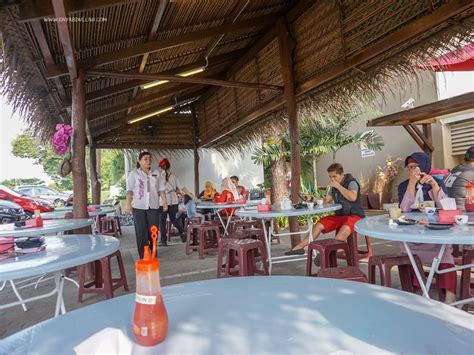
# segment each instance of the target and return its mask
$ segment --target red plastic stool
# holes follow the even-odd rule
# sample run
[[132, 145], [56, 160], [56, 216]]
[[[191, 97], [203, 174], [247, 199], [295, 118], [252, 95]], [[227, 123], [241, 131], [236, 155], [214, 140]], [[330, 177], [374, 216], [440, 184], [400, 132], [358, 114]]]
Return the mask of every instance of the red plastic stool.
[[260, 224], [258, 221], [254, 220], [232, 220], [230, 223], [229, 233], [232, 234], [239, 230], [243, 229], [254, 228], [252, 227], [258, 228], [259, 224]]
[[[368, 265], [368, 278], [370, 283], [375, 284], [376, 282], [376, 269], [379, 268], [380, 280], [380, 285], [388, 287], [392, 287], [391, 276], [391, 271], [393, 267], [397, 266], [402, 290], [409, 292], [414, 292], [411, 279], [410, 267], [412, 266], [409, 257], [406, 255], [378, 255], [376, 256], [371, 256]], [[424, 272], [421, 261], [417, 255], [414, 255], [417, 265], [422, 277], [424, 277]]]
[[226, 259], [224, 263], [224, 258], [227, 253], [227, 246], [230, 242], [241, 239], [248, 239], [243, 235], [234, 235], [228, 236], [224, 236], [219, 239], [218, 246], [217, 274], [217, 278], [219, 278], [224, 274], [225, 275], [226, 264], [230, 262], [230, 268], [235, 268], [237, 262], [234, 255], [232, 253], [229, 260]]
[[186, 256], [193, 250], [198, 250], [200, 259], [204, 258], [204, 254], [210, 251], [218, 250], [218, 242], [220, 238], [220, 231], [219, 226], [212, 224], [191, 224], [187, 230], [186, 247]]
[[115, 217], [109, 216], [105, 216], [100, 219], [100, 228], [99, 230], [100, 234], [118, 237], [118, 229]]
[[346, 267], [339, 267], [323, 268], [318, 272], [317, 276], [319, 277], [337, 279], [341, 279], [351, 281], [362, 282], [367, 283], [367, 278], [365, 274], [357, 267], [353, 266], [348, 266]]
[[122, 232], [121, 228], [120, 219], [118, 216], [113, 216], [115, 221], [118, 234], [121, 236], [123, 235]]
[[[87, 284], [85, 282], [86, 264], [78, 266], [79, 280], [79, 286], [78, 301], [83, 303], [83, 294], [90, 293], [100, 293], [105, 295], [106, 299], [114, 298], [113, 291], [123, 286], [125, 291], [129, 291], [128, 285], [124, 268], [122, 257], [119, 250], [114, 253], [99, 260], [97, 260], [93, 263], [94, 267], [94, 273], [95, 279]], [[120, 278], [113, 278], [111, 270], [111, 259], [115, 256], [119, 266]]]
[[[460, 300], [469, 299], [467, 298], [474, 297], [470, 290], [474, 288], [474, 283], [471, 282], [471, 274], [472, 268], [467, 268], [462, 270], [461, 278], [460, 295]], [[463, 249], [462, 265], [466, 265], [474, 263], [474, 249]], [[468, 306], [467, 304], [462, 307], [463, 310], [468, 311]]]
[[312, 274], [313, 257], [313, 251], [315, 250], [319, 252], [320, 256], [320, 264], [321, 268], [337, 267], [337, 253], [340, 249], [344, 252], [346, 261], [348, 266], [353, 266], [352, 260], [348, 244], [344, 241], [341, 241], [333, 238], [324, 239], [313, 241], [308, 245], [307, 260], [306, 272], [306, 276], [316, 276]]
[[237, 236], [237, 235], [241, 236], [245, 236], [245, 238], [250, 239], [254, 239], [259, 240], [264, 244], [262, 245], [266, 246], [266, 240], [265, 235], [263, 229], [259, 228], [255, 228], [251, 227], [253, 228], [247, 228], [238, 230], [232, 235]]
[[372, 252], [371, 244], [369, 236], [365, 236], [366, 245], [366, 249], [359, 249], [358, 244], [358, 239], [357, 241], [358, 234], [354, 231], [348, 238], [347, 243], [348, 243], [351, 254], [352, 260], [354, 266], [358, 266], [359, 264], [359, 260], [367, 257], [371, 257], [373, 255]]
[[227, 244], [227, 253], [226, 260], [230, 261], [234, 254], [238, 261], [239, 271], [231, 270], [230, 262], [226, 263], [226, 276], [252, 276], [256, 273], [258, 274], [269, 275], [268, 266], [264, 260], [263, 264], [263, 271], [257, 270], [255, 257], [254, 256], [254, 250], [257, 250], [261, 255], [265, 255], [265, 249], [261, 241], [250, 239], [233, 240]]

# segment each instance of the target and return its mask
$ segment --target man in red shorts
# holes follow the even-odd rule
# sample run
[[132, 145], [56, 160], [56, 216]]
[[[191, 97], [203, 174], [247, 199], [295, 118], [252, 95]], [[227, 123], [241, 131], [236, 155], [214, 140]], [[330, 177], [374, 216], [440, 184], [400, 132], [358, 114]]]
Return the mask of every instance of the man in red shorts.
[[[354, 230], [354, 226], [356, 222], [365, 216], [360, 200], [360, 186], [356, 179], [349, 173], [344, 173], [343, 166], [337, 162], [328, 167], [327, 171], [330, 179], [330, 186], [327, 195], [324, 199], [324, 204], [334, 203], [342, 205], [342, 209], [336, 211], [336, 215], [328, 216], [321, 219], [318, 223], [313, 226], [313, 235], [314, 239], [318, 238], [321, 233], [325, 233], [337, 231], [335, 238], [341, 240], [346, 241]], [[285, 253], [285, 255], [298, 255], [306, 253], [304, 249], [308, 244], [309, 240], [309, 235], [305, 239], [298, 244], [291, 250]]]

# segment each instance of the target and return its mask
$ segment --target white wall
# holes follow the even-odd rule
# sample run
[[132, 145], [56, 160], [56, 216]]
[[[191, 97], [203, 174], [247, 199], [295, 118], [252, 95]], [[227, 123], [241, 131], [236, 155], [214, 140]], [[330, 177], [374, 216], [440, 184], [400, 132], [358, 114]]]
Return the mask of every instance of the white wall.
[[[240, 184], [244, 186], [248, 189], [254, 187], [259, 183], [263, 183], [263, 167], [254, 164], [250, 158], [251, 153], [246, 153], [243, 158], [239, 157], [235, 157], [232, 159], [225, 159], [219, 154], [215, 152], [207, 150], [200, 150], [200, 162], [199, 166], [200, 174], [200, 192], [203, 188], [206, 180], [211, 180], [215, 187], [220, 191], [221, 182], [223, 178], [235, 175], [239, 176], [240, 180]], [[166, 157], [170, 160], [171, 166], [171, 170], [190, 191], [194, 193], [194, 163], [193, 155], [189, 154], [184, 157], [177, 158], [171, 157]], [[164, 156], [158, 153], [155, 157], [154, 165]]]
[[[403, 127], [367, 127], [366, 123], [369, 119], [401, 111], [401, 105], [411, 98], [415, 99], [414, 105], [417, 106], [437, 101], [436, 85], [434, 75], [428, 73], [420, 83], [420, 88], [417, 90], [416, 85], [407, 83], [406, 87], [400, 88], [399, 94], [387, 98], [386, 102], [378, 101], [374, 106], [380, 113], [376, 115], [368, 113], [361, 120], [354, 122], [349, 131], [350, 133], [361, 132], [373, 129], [383, 138], [385, 145], [381, 151], [377, 151], [373, 157], [362, 158], [359, 147], [353, 145], [349, 145], [343, 148], [337, 153], [336, 161], [342, 164], [347, 172], [351, 173], [358, 178], [362, 173], [365, 177], [372, 175], [378, 165], [382, 165], [388, 155], [404, 158], [413, 152], [422, 150], [407, 133]], [[443, 162], [442, 149], [441, 124], [432, 124], [433, 137], [435, 148], [434, 160], [436, 167], [442, 166]], [[326, 171], [326, 169], [332, 162], [332, 154], [327, 154], [321, 158], [318, 164], [318, 181], [319, 185], [325, 185], [329, 183]]]

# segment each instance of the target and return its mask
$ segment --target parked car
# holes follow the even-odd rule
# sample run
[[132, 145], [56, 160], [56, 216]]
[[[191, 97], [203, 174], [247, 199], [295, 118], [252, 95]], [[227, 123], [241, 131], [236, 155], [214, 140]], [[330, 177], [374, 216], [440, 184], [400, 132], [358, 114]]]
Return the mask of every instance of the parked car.
[[35, 198], [40, 198], [48, 201], [56, 207], [61, 207], [65, 206], [72, 205], [73, 198], [71, 194], [63, 193], [57, 191], [44, 185], [22, 185], [16, 187], [15, 190], [22, 194]]
[[50, 212], [54, 211], [54, 207], [52, 204], [45, 200], [34, 198], [29, 197], [21, 194], [3, 185], [0, 185], [0, 200], [5, 200], [13, 202], [21, 206], [27, 215], [31, 217], [34, 213], [34, 209], [39, 209], [40, 212]]
[[12, 223], [26, 219], [26, 215], [22, 207], [16, 203], [10, 201], [4, 200], [0, 200], [0, 224]]

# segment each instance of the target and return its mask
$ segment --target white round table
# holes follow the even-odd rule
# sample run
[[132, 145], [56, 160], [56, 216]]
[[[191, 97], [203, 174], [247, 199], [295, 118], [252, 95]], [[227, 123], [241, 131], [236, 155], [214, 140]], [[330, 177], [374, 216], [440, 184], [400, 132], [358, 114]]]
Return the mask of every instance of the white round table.
[[[236, 215], [242, 218], [252, 218], [261, 219], [263, 230], [265, 234], [268, 258], [269, 272], [271, 274], [273, 264], [295, 261], [306, 260], [306, 256], [282, 256], [272, 257], [271, 251], [272, 241], [273, 237], [297, 235], [309, 233], [309, 240], [313, 241], [312, 226], [313, 226], [312, 215], [313, 215], [336, 211], [343, 207], [339, 204], [327, 204], [320, 206], [316, 206], [312, 209], [308, 208], [285, 210], [281, 211], [259, 212], [256, 210], [237, 210]], [[302, 231], [294, 232], [274, 233], [274, 219], [278, 217], [298, 217], [301, 216], [307, 216], [307, 229]], [[266, 222], [270, 219], [270, 225], [267, 232]]]
[[53, 234], [85, 227], [92, 225], [92, 220], [88, 219], [75, 219], [61, 220], [47, 220], [43, 221], [43, 226], [41, 227], [26, 228], [24, 227], [18, 228], [13, 225], [15, 224], [8, 224], [0, 225], [0, 237], [6, 236], [25, 237], [41, 236], [42, 235]]
[[[67, 213], [71, 211], [59, 211], [57, 212], [53, 212], [41, 213], [41, 215], [43, 219], [64, 219], [66, 214]], [[103, 208], [101, 209], [96, 209], [98, 210], [88, 212], [90, 218], [91, 217], [96, 217], [102, 215], [104, 215], [116, 212], [115, 208]]]
[[[243, 208], [247, 206], [254, 206], [254, 203], [250, 203], [250, 201], [243, 203], [234, 202], [232, 203], [223, 203], [215, 202], [203, 201], [197, 203], [196, 206], [197, 209], [208, 209], [217, 211], [217, 215], [224, 230], [224, 235], [228, 235], [228, 228], [232, 217], [236, 208]], [[220, 211], [230, 208], [232, 210], [228, 216], [226, 224], [220, 215]]]
[[[447, 269], [439, 270], [438, 268], [447, 244], [469, 244], [474, 245], [474, 226], [470, 225], [465, 225], [461, 226], [455, 225], [451, 228], [446, 230], [433, 230], [425, 228], [423, 224], [407, 225], [389, 225], [389, 220], [387, 215], [380, 215], [361, 219], [355, 225], [355, 230], [364, 235], [381, 239], [402, 242], [413, 266], [416, 275], [425, 297], [429, 299], [429, 289], [435, 273], [444, 273], [474, 267], [474, 264], [465, 265]], [[410, 247], [408, 243], [416, 243], [439, 244], [441, 245], [438, 256], [434, 258], [431, 269], [425, 284], [421, 275], [417, 267]], [[438, 217], [429, 217], [421, 213], [411, 212], [413, 213], [403, 213], [406, 217], [424, 222], [436, 222]], [[474, 299], [470, 299], [452, 303], [451, 305], [456, 306], [470, 302]]]
[[[73, 210], [73, 206], [69, 206], [65, 207], [58, 207], [54, 209], [55, 212], [66, 211], [71, 211]], [[99, 204], [97, 205], [88, 205], [88, 207], [101, 208], [105, 208], [114, 207], [110, 204]]]
[[30, 277], [47, 273], [53, 272], [56, 286], [54, 290], [46, 294], [33, 297], [29, 299], [24, 299], [4, 305], [0, 305], [0, 310], [6, 308], [27, 303], [39, 299], [52, 296], [57, 293], [57, 299], [55, 317], [59, 314], [60, 308], [63, 314], [65, 311], [62, 292], [64, 283], [64, 279], [62, 274], [63, 270], [97, 260], [109, 255], [117, 251], [119, 247], [119, 243], [118, 239], [108, 236], [98, 235], [84, 235], [45, 236], [46, 247], [45, 251], [38, 253], [25, 255], [4, 259], [0, 261], [0, 282], [4, 281]]
[[132, 319], [134, 303], [134, 294], [119, 297], [79, 309], [57, 318], [45, 321], [6, 338], [0, 342], [0, 353], [7, 354], [70, 354], [186, 354], [354, 354], [472, 354], [474, 325], [472, 316], [454, 308], [401, 291], [368, 284], [330, 279], [303, 277], [239, 277], [179, 284], [162, 288], [169, 321], [168, 335], [164, 342], [154, 347], [142, 347], [136, 344], [132, 331]]

